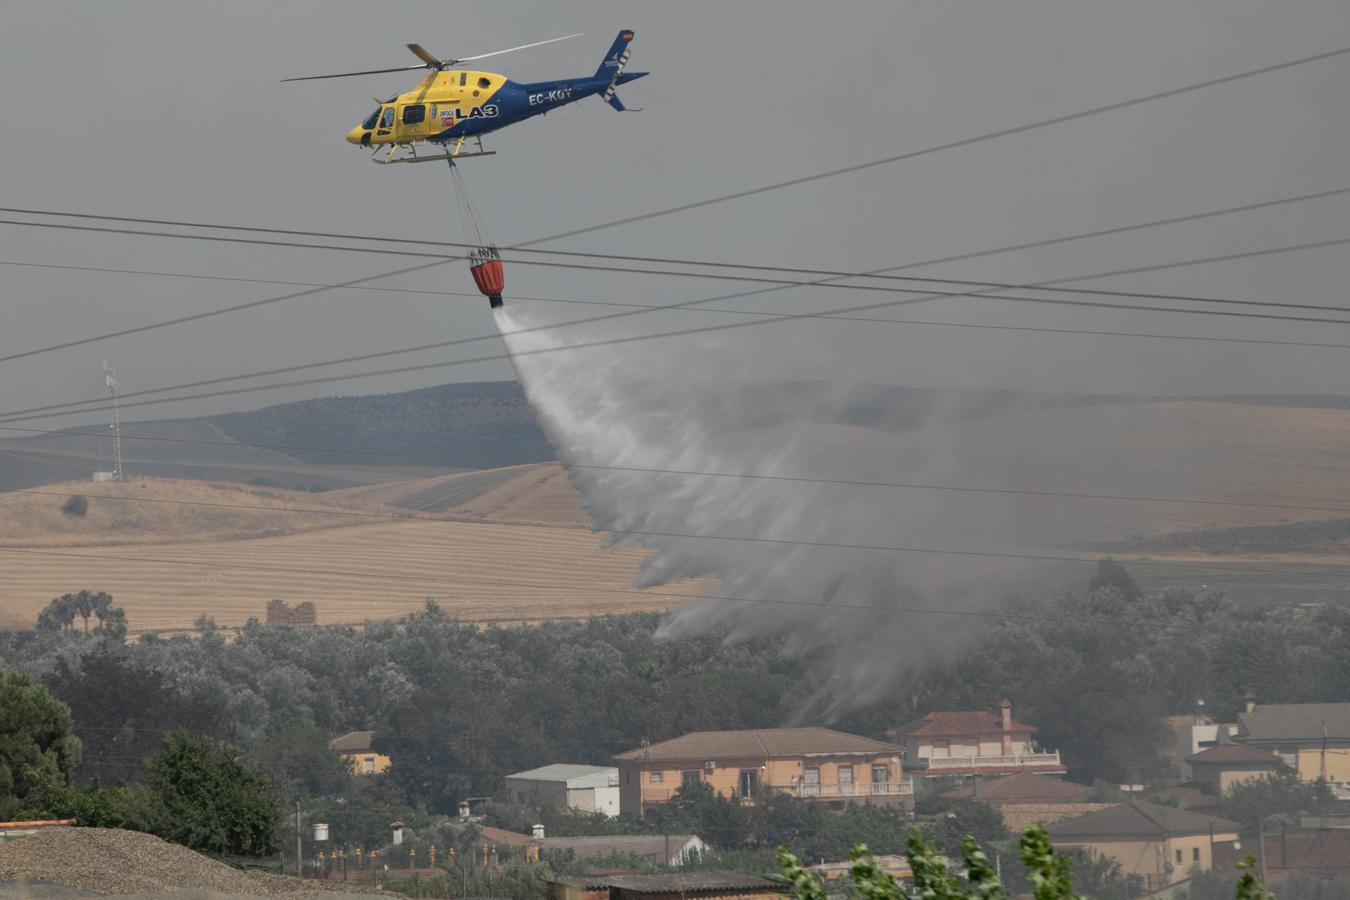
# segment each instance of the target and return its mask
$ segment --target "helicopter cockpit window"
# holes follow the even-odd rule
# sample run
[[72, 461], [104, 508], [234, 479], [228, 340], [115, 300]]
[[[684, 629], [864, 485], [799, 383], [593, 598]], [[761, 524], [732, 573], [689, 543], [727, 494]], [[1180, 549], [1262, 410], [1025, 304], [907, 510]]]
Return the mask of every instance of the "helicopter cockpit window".
[[362, 122], [361, 127], [368, 130], [374, 128], [379, 118], [381, 110], [377, 108]]
[[489, 78], [485, 77], [480, 77], [478, 80], [478, 86], [481, 88], [486, 88], [490, 87], [492, 82]]
[[409, 125], [421, 123], [425, 120], [426, 109], [424, 104], [413, 104], [405, 106], [403, 110], [402, 121], [404, 125]]
[[392, 126], [394, 121], [395, 111], [392, 106], [383, 108], [383, 114], [380, 121], [380, 126], [383, 128], [388, 128]]

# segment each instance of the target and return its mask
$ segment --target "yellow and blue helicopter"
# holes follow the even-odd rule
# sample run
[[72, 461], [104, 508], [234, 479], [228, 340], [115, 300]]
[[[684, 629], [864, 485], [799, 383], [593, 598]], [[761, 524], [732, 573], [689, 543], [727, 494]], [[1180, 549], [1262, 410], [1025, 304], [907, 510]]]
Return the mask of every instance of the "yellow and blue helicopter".
[[[397, 68], [282, 79], [296, 81], [390, 73], [426, 69], [431, 72], [413, 90], [382, 102], [363, 122], [347, 134], [348, 142], [365, 147], [389, 147], [385, 158], [372, 158], [380, 164], [450, 160], [495, 154], [482, 148], [483, 135], [596, 94], [618, 111], [626, 110], [616, 93], [618, 86], [645, 76], [647, 72], [624, 72], [634, 31], [621, 30], [594, 75], [531, 83], [519, 83], [497, 73], [457, 69], [461, 64], [580, 36], [574, 34], [478, 55], [454, 59], [439, 59], [417, 44], [406, 45], [423, 63]], [[423, 141], [440, 146], [446, 152], [419, 156], [416, 146]], [[472, 137], [476, 148], [466, 153], [464, 144]]]

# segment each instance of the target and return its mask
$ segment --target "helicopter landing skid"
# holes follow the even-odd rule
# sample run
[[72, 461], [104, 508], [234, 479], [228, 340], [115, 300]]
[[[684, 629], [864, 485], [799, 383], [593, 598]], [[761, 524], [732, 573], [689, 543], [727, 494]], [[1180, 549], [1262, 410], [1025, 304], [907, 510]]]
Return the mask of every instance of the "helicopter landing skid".
[[496, 155], [496, 151], [486, 151], [483, 147], [481, 138], [476, 139], [477, 151], [461, 152], [465, 140], [462, 136], [456, 142], [453, 150], [439, 154], [423, 156], [418, 154], [414, 145], [407, 145], [411, 154], [399, 157], [394, 156], [397, 146], [391, 148], [387, 156], [383, 159], [372, 156], [372, 162], [384, 165], [396, 163], [413, 163], [448, 160], [452, 162], [459, 159], [483, 156]]

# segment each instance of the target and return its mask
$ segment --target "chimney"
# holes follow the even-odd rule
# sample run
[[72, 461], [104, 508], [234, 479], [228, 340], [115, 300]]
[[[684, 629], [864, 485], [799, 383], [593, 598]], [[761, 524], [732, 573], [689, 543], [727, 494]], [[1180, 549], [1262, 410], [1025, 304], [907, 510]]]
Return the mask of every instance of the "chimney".
[[545, 836], [545, 826], [542, 824], [536, 824], [532, 826], [532, 837], [536, 840], [542, 840]]
[[1000, 706], [1001, 712], [1001, 725], [1002, 755], [1007, 756], [1012, 755], [1012, 737], [1011, 732], [1012, 724], [1011, 703], [1006, 697], [1001, 702]]
[[471, 814], [471, 808], [468, 800], [462, 800], [458, 806], [458, 813], [461, 821], [468, 821]]
[[1252, 692], [1248, 692], [1243, 699], [1243, 708], [1245, 713], [1252, 713], [1256, 708], [1256, 695]]

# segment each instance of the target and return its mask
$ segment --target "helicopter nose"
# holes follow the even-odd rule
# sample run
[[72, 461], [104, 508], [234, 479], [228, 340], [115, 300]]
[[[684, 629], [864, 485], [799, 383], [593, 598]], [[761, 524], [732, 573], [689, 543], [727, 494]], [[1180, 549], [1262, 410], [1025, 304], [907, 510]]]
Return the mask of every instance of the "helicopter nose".
[[347, 133], [346, 138], [347, 142], [354, 144], [359, 144], [361, 139], [362, 130], [359, 126], [352, 129]]

